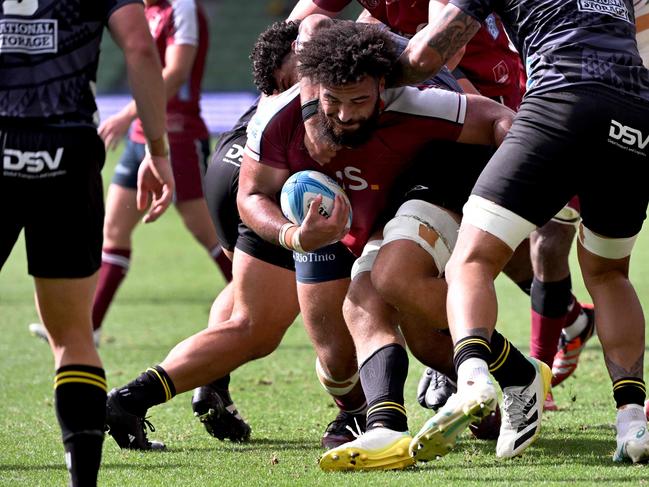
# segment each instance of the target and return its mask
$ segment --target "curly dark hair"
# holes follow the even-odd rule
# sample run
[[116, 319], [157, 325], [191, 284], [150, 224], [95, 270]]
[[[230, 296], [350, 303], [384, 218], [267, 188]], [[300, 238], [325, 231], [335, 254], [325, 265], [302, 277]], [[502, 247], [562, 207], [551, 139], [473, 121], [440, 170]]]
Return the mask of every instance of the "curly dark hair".
[[258, 89], [264, 94], [271, 95], [274, 90], [279, 90], [273, 75], [276, 70], [280, 68], [286, 57], [291, 51], [291, 44], [297, 38], [299, 26], [299, 21], [277, 21], [260, 34], [254, 46], [250, 56], [253, 67], [253, 76], [254, 82]]
[[312, 82], [335, 86], [358, 82], [364, 77], [368, 76], [377, 78], [387, 76], [398, 57], [393, 41], [383, 29], [375, 25], [348, 21], [339, 21], [328, 27], [317, 31], [313, 38], [303, 44], [298, 54], [299, 70], [300, 75], [309, 78]]

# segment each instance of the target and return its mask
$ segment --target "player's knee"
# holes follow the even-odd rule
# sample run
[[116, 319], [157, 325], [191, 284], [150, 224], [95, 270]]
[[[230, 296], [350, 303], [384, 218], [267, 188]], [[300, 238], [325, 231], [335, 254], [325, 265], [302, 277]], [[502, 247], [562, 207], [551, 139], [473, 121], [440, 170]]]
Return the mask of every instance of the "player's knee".
[[575, 232], [574, 227], [550, 222], [550, 223], [533, 233], [530, 242], [531, 257], [535, 266], [552, 265], [563, 260], [567, 260], [572, 244], [573, 239]]
[[394, 217], [386, 225], [383, 232], [384, 236], [383, 245], [400, 240], [412, 241], [428, 253], [438, 271], [438, 277], [443, 274], [457, 240], [459, 225], [447, 210], [422, 200], [408, 200], [397, 211]]

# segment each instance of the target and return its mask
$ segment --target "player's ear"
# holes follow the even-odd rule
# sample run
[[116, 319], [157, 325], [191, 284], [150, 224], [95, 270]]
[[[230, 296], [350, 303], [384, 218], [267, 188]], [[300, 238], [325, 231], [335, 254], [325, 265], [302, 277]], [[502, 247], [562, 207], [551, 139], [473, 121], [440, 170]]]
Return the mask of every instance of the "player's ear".
[[386, 81], [384, 76], [383, 76], [379, 78], [378, 89], [379, 87], [379, 92], [380, 94], [384, 92]]

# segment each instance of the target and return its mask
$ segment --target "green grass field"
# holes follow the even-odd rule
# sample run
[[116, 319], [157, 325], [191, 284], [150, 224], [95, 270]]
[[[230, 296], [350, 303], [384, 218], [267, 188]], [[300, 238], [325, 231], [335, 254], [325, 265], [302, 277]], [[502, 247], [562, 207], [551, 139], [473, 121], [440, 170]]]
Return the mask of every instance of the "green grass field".
[[[620, 483], [646, 484], [649, 473], [644, 466], [618, 465], [610, 461], [614, 446], [614, 404], [598, 341], [591, 340], [576, 374], [554, 392], [561, 411], [545, 415], [541, 438], [519, 458], [502, 462], [495, 458], [495, 444], [464, 436], [457, 449], [443, 459], [401, 472], [325, 474], [317, 467], [320, 435], [336, 412], [314, 375], [314, 353], [298, 319], [279, 348], [272, 356], [244, 366], [233, 374], [232, 392], [240, 410], [254, 428], [251, 442], [242, 445], [218, 441], [208, 435], [191, 413], [189, 393], [149, 411], [156, 430], [148, 436], [167, 442], [167, 452], [139, 453], [120, 451], [110, 437], [106, 438], [99, 484], [109, 486], [368, 485], [528, 485]], [[205, 326], [211, 302], [224, 284], [208, 257], [183, 228], [173, 209], [160, 222], [137, 229], [131, 271], [107, 317], [100, 350], [110, 387], [120, 386], [163, 358], [174, 344]], [[53, 363], [47, 344], [29, 336], [26, 325], [38, 319], [33, 304], [31, 279], [27, 275], [22, 238], [0, 275], [0, 319], [3, 335], [0, 346], [0, 485], [38, 486], [65, 485], [67, 480], [58, 425], [55, 418], [52, 396]], [[519, 290], [505, 280], [499, 280], [500, 315], [499, 329], [524, 351], [528, 351], [529, 303]], [[646, 306], [649, 302], [649, 242], [646, 234], [637, 242], [632, 277]], [[415, 403], [416, 384], [423, 367], [412, 359], [406, 395], [411, 430], [416, 431], [429, 414]], [[588, 299], [576, 270], [573, 279], [577, 296]], [[111, 157], [105, 173], [107, 180], [112, 172], [115, 156]], [[624, 324], [624, 310], [620, 310], [620, 325]]]

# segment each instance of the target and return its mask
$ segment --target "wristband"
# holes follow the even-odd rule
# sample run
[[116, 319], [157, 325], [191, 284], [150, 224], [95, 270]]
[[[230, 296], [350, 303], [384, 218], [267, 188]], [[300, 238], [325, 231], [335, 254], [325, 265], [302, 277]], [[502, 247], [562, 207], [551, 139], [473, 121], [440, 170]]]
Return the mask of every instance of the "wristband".
[[312, 117], [318, 112], [319, 99], [315, 99], [308, 101], [301, 106], [302, 118], [305, 122]]
[[165, 133], [160, 137], [154, 140], [147, 139], [146, 144], [146, 151], [149, 155], [159, 157], [168, 157], [169, 153], [169, 144], [167, 134]]
[[303, 249], [300, 241], [300, 230], [299, 228], [293, 233], [291, 241], [291, 245], [294, 251], [298, 252], [303, 254], [307, 252]]
[[287, 231], [291, 228], [293, 227], [297, 227], [298, 226], [290, 222], [287, 223], [283, 224], [281, 228], [280, 229], [278, 239], [280, 245], [284, 248], [288, 250], [292, 250], [292, 249], [287, 243], [285, 239]]

